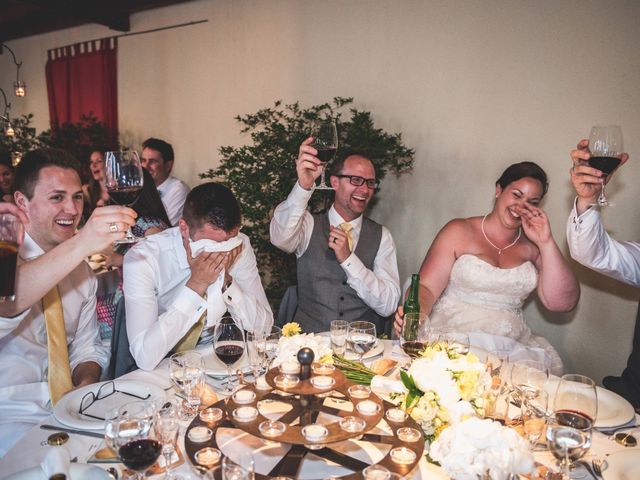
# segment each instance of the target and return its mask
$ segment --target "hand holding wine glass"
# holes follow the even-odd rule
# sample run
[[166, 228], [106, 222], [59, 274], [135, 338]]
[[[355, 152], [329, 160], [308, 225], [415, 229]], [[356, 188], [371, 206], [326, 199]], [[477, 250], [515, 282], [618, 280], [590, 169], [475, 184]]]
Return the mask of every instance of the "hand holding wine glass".
[[364, 321], [354, 321], [349, 324], [347, 332], [347, 343], [351, 350], [355, 352], [359, 356], [358, 360], [362, 365], [363, 361], [363, 355], [371, 350], [375, 345], [377, 341], [376, 332], [376, 328], [373, 323]]
[[213, 347], [216, 355], [227, 367], [227, 373], [228, 375], [226, 384], [225, 393], [230, 394], [233, 392], [233, 386], [231, 378], [232, 374], [231, 367], [243, 356], [245, 349], [245, 340], [243, 330], [237, 326], [232, 317], [226, 315], [218, 323], [214, 329]]
[[325, 175], [326, 166], [334, 157], [338, 147], [338, 138], [335, 120], [328, 119], [317, 124], [316, 128], [312, 134], [313, 140], [311, 144], [317, 151], [316, 157], [322, 162], [322, 169], [319, 184], [315, 186], [315, 189], [322, 190], [332, 190], [334, 189], [326, 184]]
[[[606, 176], [612, 173], [621, 163], [623, 151], [623, 143], [622, 130], [620, 126], [594, 126], [591, 130], [589, 141], [589, 146], [591, 154], [588, 163], [590, 166], [599, 170]], [[605, 185], [607, 181], [606, 178], [602, 184], [602, 188], [597, 200], [593, 205], [602, 207], [614, 205], [608, 201], [605, 194]]]
[[[111, 198], [117, 203], [124, 206], [132, 206], [137, 199], [142, 189], [144, 176], [140, 160], [137, 152], [130, 150], [122, 150], [118, 151], [111, 151], [105, 152], [105, 186]], [[123, 243], [135, 243], [137, 240], [129, 228], [126, 237], [115, 242], [118, 244]]]

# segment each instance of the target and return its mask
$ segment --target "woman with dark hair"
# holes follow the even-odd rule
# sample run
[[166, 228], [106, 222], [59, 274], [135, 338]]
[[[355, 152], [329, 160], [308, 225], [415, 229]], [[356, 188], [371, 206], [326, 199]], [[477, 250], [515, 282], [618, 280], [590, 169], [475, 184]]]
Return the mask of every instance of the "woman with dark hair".
[[[549, 311], [564, 312], [574, 309], [579, 297], [579, 285], [552, 236], [548, 218], [539, 206], [548, 188], [547, 176], [543, 169], [533, 162], [521, 162], [508, 167], [497, 181], [495, 187], [495, 199], [492, 211], [483, 216], [452, 220], [443, 227], [434, 240], [422, 264], [420, 271], [420, 310], [430, 316], [429, 328], [464, 332], [469, 334], [470, 343], [477, 346], [512, 351], [517, 358], [541, 360], [556, 374], [562, 373], [562, 360], [546, 339], [533, 335], [523, 319], [522, 305], [535, 289], [541, 302]], [[402, 307], [396, 316], [396, 332], [400, 331], [402, 324]]]
[[14, 169], [9, 152], [4, 150], [0, 150], [0, 191], [1, 201], [9, 203], [14, 203], [13, 195], [14, 189], [13, 182], [14, 184]]
[[[151, 174], [143, 168], [144, 177], [143, 188], [138, 198], [131, 208], [137, 212], [138, 216], [135, 224], [131, 228], [133, 235], [142, 238], [162, 231], [171, 226], [170, 222]], [[117, 303], [123, 295], [122, 284], [122, 267], [124, 256], [133, 244], [121, 244], [116, 246], [105, 262], [105, 267], [117, 267], [119, 271], [119, 284], [116, 292], [103, 296], [99, 296], [97, 300], [97, 311], [101, 337], [102, 341], [109, 341], [111, 338]]]
[[105, 181], [105, 172], [104, 153], [100, 150], [94, 149], [89, 156], [89, 163], [88, 167], [90, 176], [88, 183], [83, 184], [82, 188], [85, 199], [83, 213], [83, 218], [88, 219], [91, 214], [96, 207], [108, 204], [110, 199], [104, 183]]

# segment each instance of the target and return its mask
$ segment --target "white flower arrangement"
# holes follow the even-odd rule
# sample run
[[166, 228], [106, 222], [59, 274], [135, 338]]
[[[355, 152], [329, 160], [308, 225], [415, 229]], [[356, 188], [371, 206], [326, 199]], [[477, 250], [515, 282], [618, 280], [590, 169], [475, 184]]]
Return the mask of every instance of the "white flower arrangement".
[[463, 420], [483, 413], [484, 408], [483, 394], [490, 384], [491, 378], [484, 365], [473, 353], [462, 354], [454, 348], [443, 342], [439, 342], [426, 347], [421, 356], [413, 361], [407, 372], [401, 372], [402, 381], [406, 389], [405, 393], [393, 395], [394, 400], [400, 400], [400, 405], [422, 428], [427, 439], [432, 441], [447, 427]]
[[451, 478], [457, 480], [474, 480], [488, 477], [494, 480], [506, 480], [512, 475], [531, 473], [534, 469], [534, 460], [527, 441], [514, 430], [503, 426], [499, 423], [489, 419], [471, 418], [451, 426], [442, 432], [438, 438], [431, 444], [429, 456], [440, 464]]
[[278, 346], [278, 351], [272, 366], [278, 366], [287, 360], [297, 360], [298, 351], [302, 348], [306, 347], [310, 348], [314, 353], [315, 362], [325, 361], [331, 358], [332, 352], [330, 338], [312, 333], [305, 334], [300, 332], [300, 327], [294, 323], [290, 323], [283, 326], [283, 336], [279, 339]]

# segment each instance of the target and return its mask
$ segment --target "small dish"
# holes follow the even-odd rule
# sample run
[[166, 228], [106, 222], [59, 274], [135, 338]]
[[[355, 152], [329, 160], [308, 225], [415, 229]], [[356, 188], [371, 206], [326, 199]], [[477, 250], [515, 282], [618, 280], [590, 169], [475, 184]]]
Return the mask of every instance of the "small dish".
[[263, 376], [262, 376], [257, 379], [255, 384], [255, 388], [261, 390], [267, 390], [271, 389], [271, 387], [266, 380], [267, 379]]
[[387, 411], [385, 415], [387, 419], [387, 420], [398, 423], [403, 422], [405, 421], [407, 417], [407, 413], [403, 410], [399, 408], [392, 408], [388, 410]]
[[313, 363], [312, 366], [312, 372], [316, 375], [330, 375], [334, 373], [335, 371], [335, 366], [331, 364]]
[[371, 388], [365, 385], [353, 385], [348, 388], [349, 395], [353, 398], [360, 399], [364, 399], [369, 397], [371, 393]]
[[197, 451], [194, 456], [196, 462], [200, 465], [210, 468], [219, 462], [222, 456], [221, 452], [217, 448], [207, 447]]
[[199, 413], [199, 416], [202, 421], [210, 425], [215, 424], [223, 418], [223, 412], [220, 408], [210, 407], [206, 408]]
[[320, 389], [327, 389], [331, 387], [335, 384], [335, 380], [330, 376], [320, 375], [312, 377], [310, 381], [313, 386]]
[[373, 401], [369, 400], [364, 400], [359, 402], [356, 407], [359, 412], [364, 415], [374, 415], [379, 412], [381, 408], [379, 404]]
[[279, 436], [283, 434], [286, 430], [286, 426], [283, 422], [277, 421], [267, 420], [260, 423], [259, 428], [260, 433], [265, 437], [274, 438]]
[[280, 372], [284, 374], [292, 375], [296, 375], [300, 373], [300, 364], [298, 361], [290, 359], [285, 361], [281, 363], [280, 368]]
[[203, 426], [197, 426], [190, 429], [188, 433], [188, 436], [191, 441], [197, 443], [202, 443], [207, 441], [211, 439], [213, 434], [212, 430], [210, 428]]
[[393, 462], [401, 465], [405, 465], [413, 463], [416, 459], [416, 453], [412, 450], [408, 448], [404, 447], [397, 447], [390, 450], [390, 455]]
[[299, 377], [295, 375], [284, 374], [280, 374], [274, 378], [274, 382], [277, 387], [281, 389], [293, 388], [300, 382]]
[[404, 427], [397, 430], [397, 435], [400, 440], [404, 442], [410, 443], [418, 441], [422, 436], [420, 431], [414, 428], [408, 427]]
[[324, 425], [316, 424], [311, 424], [303, 427], [302, 430], [302, 434], [306, 440], [313, 442], [317, 442], [323, 440], [328, 434], [328, 430]]
[[363, 432], [366, 426], [366, 422], [361, 418], [354, 416], [346, 416], [340, 420], [339, 425], [341, 428], [343, 430], [350, 433], [358, 433]]
[[246, 389], [241, 389], [236, 392], [233, 396], [233, 401], [237, 404], [249, 404], [253, 402], [256, 398], [256, 394], [252, 390]]
[[256, 419], [258, 415], [258, 411], [255, 407], [249, 406], [244, 406], [235, 409], [232, 414], [233, 418], [237, 421], [242, 422], [248, 422], [252, 421]]

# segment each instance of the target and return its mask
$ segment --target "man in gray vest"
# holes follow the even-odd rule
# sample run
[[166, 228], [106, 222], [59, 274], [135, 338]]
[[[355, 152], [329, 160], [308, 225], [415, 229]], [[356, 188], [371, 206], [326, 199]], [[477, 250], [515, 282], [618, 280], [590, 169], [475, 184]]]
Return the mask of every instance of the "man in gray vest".
[[314, 138], [310, 137], [301, 144], [296, 164], [298, 180], [287, 199], [277, 207], [270, 225], [270, 241], [283, 251], [297, 254], [298, 305], [294, 320], [299, 323], [305, 333], [328, 330], [333, 319], [373, 321], [379, 333], [386, 331], [385, 319], [396, 310], [400, 296], [400, 288], [395, 245], [388, 229], [367, 218], [363, 214], [377, 187], [374, 167], [371, 161], [362, 155], [354, 154], [335, 162], [330, 173], [330, 181], [335, 193], [335, 202], [326, 213], [312, 215], [305, 209], [314, 190], [315, 181], [320, 175], [324, 164], [317, 158], [317, 150], [310, 145]]

